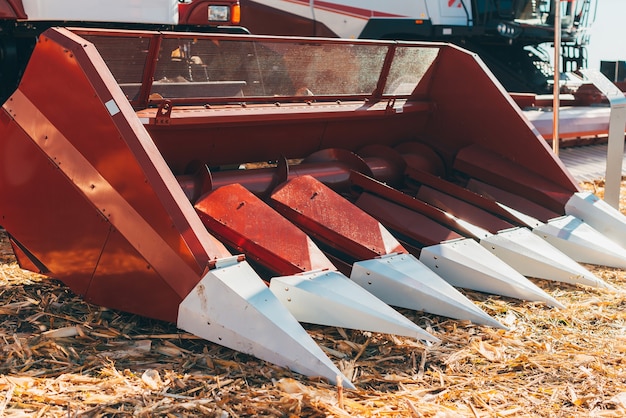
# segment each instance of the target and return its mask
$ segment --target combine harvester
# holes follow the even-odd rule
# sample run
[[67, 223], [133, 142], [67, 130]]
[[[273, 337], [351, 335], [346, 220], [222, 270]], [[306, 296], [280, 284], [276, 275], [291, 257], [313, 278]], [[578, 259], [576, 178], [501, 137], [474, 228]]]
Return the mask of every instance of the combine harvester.
[[[611, 288], [573, 260], [626, 267], [626, 251], [596, 230], [626, 228], [624, 217], [591, 195], [583, 193], [510, 97], [476, 56], [449, 44], [360, 41], [145, 31], [51, 28], [40, 35], [18, 87], [0, 111], [0, 217], [21, 267], [59, 279], [88, 302], [167, 321], [206, 339], [308, 375], [349, 382], [297, 322], [321, 324], [398, 334], [433, 343], [439, 340], [388, 306], [417, 310], [494, 327], [504, 327], [455, 289], [459, 287], [557, 306], [563, 306], [524, 276]], [[615, 247], [613, 258], [581, 259], [587, 253]], [[592, 241], [567, 239], [583, 231], [593, 234]], [[180, 50], [188, 51], [190, 59], [180, 59]], [[539, 238], [553, 234], [552, 244]]]
[[555, 39], [554, 26], [558, 5], [561, 24], [561, 44], [563, 73], [586, 67], [587, 47], [590, 37], [590, 28], [595, 19], [597, 0], [386, 0], [241, 0], [242, 25], [255, 34], [290, 36], [315, 36], [351, 39], [375, 39], [449, 42], [476, 53], [509, 92], [552, 93], [551, 81], [555, 78], [551, 65], [551, 47]]
[[[95, 0], [0, 0], [0, 101], [4, 102], [10, 93], [15, 90], [38, 37], [46, 28], [62, 26], [73, 26], [118, 29], [139, 29], [143, 30], [246, 33], [245, 29], [239, 26], [241, 14], [239, 0], [132, 0], [110, 0], [106, 2]], [[184, 51], [180, 51], [180, 58], [185, 59]]]

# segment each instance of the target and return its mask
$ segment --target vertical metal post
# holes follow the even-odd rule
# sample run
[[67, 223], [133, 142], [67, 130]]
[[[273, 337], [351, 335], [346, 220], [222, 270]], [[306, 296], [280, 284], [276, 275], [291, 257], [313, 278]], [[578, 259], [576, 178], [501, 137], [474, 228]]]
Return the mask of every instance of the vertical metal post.
[[561, 21], [560, 4], [561, 0], [557, 0], [552, 4], [555, 5], [554, 18], [554, 75], [553, 98], [553, 125], [552, 146], [554, 154], [558, 156], [559, 154], [559, 138], [560, 134], [559, 129], [560, 91], [560, 76], [561, 40]]
[[619, 203], [624, 153], [624, 132], [626, 128], [626, 97], [622, 91], [618, 88], [605, 76], [597, 70], [591, 69], [582, 69], [581, 72], [587, 80], [591, 81], [608, 99], [611, 107], [609, 121], [608, 143], [605, 182], [605, 187], [604, 200], [613, 207], [619, 210]]

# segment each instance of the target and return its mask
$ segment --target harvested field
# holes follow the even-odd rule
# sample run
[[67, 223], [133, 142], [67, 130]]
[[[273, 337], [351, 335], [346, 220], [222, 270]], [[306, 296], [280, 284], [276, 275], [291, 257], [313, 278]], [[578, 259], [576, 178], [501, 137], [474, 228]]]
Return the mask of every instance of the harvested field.
[[[254, 416], [289, 417], [570, 417], [614, 417], [626, 415], [626, 293], [535, 280], [540, 287], [566, 305], [566, 309], [554, 309], [532, 303], [468, 292], [470, 299], [511, 329], [497, 330], [403, 309], [403, 313], [443, 341], [429, 347], [418, 341], [393, 336], [317, 326], [306, 326], [312, 336], [359, 389], [350, 391], [304, 377], [181, 332], [172, 325], [87, 304], [58, 282], [24, 271], [17, 266], [5, 233], [0, 231], [0, 416], [14, 417], [189, 416], [243, 417]], [[626, 289], [625, 271], [587, 266], [599, 277], [620, 289]], [[602, 183], [583, 185], [602, 196]]]

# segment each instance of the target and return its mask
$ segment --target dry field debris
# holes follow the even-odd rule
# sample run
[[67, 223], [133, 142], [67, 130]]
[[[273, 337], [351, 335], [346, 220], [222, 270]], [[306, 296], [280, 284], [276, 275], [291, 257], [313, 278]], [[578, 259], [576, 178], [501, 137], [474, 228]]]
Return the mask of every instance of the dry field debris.
[[[87, 304], [58, 282], [21, 270], [16, 263], [4, 231], [0, 229], [0, 416], [12, 417], [195, 416], [222, 417], [467, 417], [614, 417], [626, 415], [626, 293], [537, 280], [536, 284], [566, 305], [566, 309], [551, 309], [542, 305], [471, 292], [467, 294], [479, 306], [511, 329], [503, 331], [405, 310], [401, 312], [443, 341], [426, 347], [422, 342], [393, 336], [309, 325], [306, 329], [358, 388], [352, 391], [300, 376], [254, 358], [210, 343], [178, 330], [176, 326]], [[626, 271], [587, 266], [599, 277], [626, 292]], [[602, 196], [602, 182], [583, 185]]]

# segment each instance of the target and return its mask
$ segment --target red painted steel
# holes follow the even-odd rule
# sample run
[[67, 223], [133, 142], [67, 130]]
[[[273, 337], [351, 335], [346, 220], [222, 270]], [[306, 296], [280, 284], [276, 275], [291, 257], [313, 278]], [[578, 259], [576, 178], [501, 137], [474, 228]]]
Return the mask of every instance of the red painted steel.
[[0, 0], [0, 19], [26, 19], [27, 17], [22, 4], [21, 0]]
[[396, 152], [400, 153], [406, 165], [405, 171], [410, 170], [418, 170], [430, 173], [439, 176], [446, 176], [446, 168], [440, 155], [431, 147], [425, 144], [417, 142], [405, 142], [394, 148]]
[[418, 248], [438, 244], [445, 241], [464, 237], [448, 228], [434, 221], [430, 218], [396, 203], [379, 197], [369, 193], [362, 193], [357, 199], [355, 204], [373, 217], [379, 219], [382, 224], [399, 234], [400, 238], [405, 240], [409, 239], [409, 243]]
[[[550, 210], [517, 194], [474, 179], [470, 179], [467, 184], [468, 189], [485, 196], [487, 198], [504, 204], [513, 209], [523, 208], [522, 213], [529, 215], [543, 222], [547, 222], [549, 220], [563, 215], [563, 213], [557, 213]], [[525, 224], [520, 220], [516, 220], [514, 216], [508, 214], [508, 219], [514, 222]]]
[[[418, 239], [419, 242], [429, 245], [432, 243], [446, 240], [459, 238], [463, 235], [471, 236], [471, 232], [467, 230], [441, 210], [409, 195], [392, 188], [387, 185], [357, 173], [353, 172], [351, 176], [351, 181], [355, 187], [370, 194], [378, 196], [387, 201], [403, 207], [403, 208], [424, 216], [429, 220], [424, 225], [419, 222], [402, 222], [395, 219], [392, 212], [387, 215], [387, 221], [383, 221], [381, 217], [375, 216], [391, 229], [407, 235], [411, 235], [405, 230], [415, 228], [425, 228], [418, 233], [422, 238]], [[442, 230], [436, 226], [432, 226], [437, 233], [426, 233], [431, 220], [449, 229]]]
[[[349, 181], [351, 170], [355, 168], [348, 162], [341, 160], [319, 160], [312, 162], [305, 162], [295, 165], [290, 165], [285, 180], [303, 176], [310, 175], [337, 191], [346, 191], [351, 186]], [[237, 170], [219, 171], [212, 174], [212, 183], [215, 188], [234, 183], [242, 184], [249, 190], [258, 195], [263, 195], [272, 191], [272, 182], [281, 169], [273, 167], [244, 170]], [[378, 164], [381, 160], [375, 159], [363, 160], [367, 172], [384, 181], [392, 179], [398, 173], [386, 164]], [[369, 164], [375, 165], [375, 174], [369, 168]]]
[[[179, 304], [198, 281], [212, 258], [229, 255], [223, 245], [210, 236], [200, 222], [169, 169], [148, 135], [137, 121], [134, 113], [92, 45], [65, 29], [53, 29], [40, 38], [19, 88], [3, 107], [1, 122], [0, 158], [5, 171], [0, 180], [0, 189], [3, 199], [0, 215], [3, 225], [31, 256], [23, 265], [35, 264], [46, 267], [47, 273], [61, 280], [88, 301], [156, 318], [175, 321]], [[68, 95], [67, 86], [73, 86]]]
[[[430, 231], [421, 213], [403, 202], [399, 190], [410, 189], [403, 176], [404, 168], [423, 169], [459, 185], [472, 176], [536, 201], [557, 212], [578, 186], [513, 102], [476, 57], [450, 45], [265, 38], [247, 36], [52, 29], [41, 36], [19, 88], [0, 111], [0, 196], [0, 223], [10, 232], [21, 264], [59, 278], [89, 301], [161, 319], [175, 320], [178, 305], [217, 258], [231, 256], [226, 247], [208, 232], [189, 201], [214, 188], [197, 203], [204, 213], [215, 212], [215, 221], [235, 214], [241, 201], [247, 216], [225, 225], [208, 222], [229, 245], [253, 255], [262, 238], [279, 247], [276, 254], [298, 251], [294, 259], [300, 270], [331, 267], [306, 255], [311, 244], [296, 230], [276, 235], [282, 221], [236, 182], [263, 196], [280, 180], [289, 181], [272, 196], [281, 213], [299, 222], [305, 231], [353, 257], [364, 258], [405, 250], [395, 239], [382, 238], [378, 222], [327, 187], [347, 192], [352, 169], [397, 187], [395, 196], [362, 195], [359, 205], [384, 207], [389, 223], [407, 236], [412, 233], [426, 244], [460, 236], [437, 220], [429, 221], [441, 231]], [[222, 57], [218, 73], [232, 79], [197, 82], [190, 77], [170, 83], [171, 70], [202, 71], [172, 59], [171, 49], [181, 43], [209, 48], [199, 53], [203, 63]], [[394, 94], [394, 76], [415, 72], [413, 91]], [[294, 272], [260, 250], [256, 258], [281, 274]], [[238, 169], [271, 161], [274, 167], [243, 171]], [[311, 96], [298, 96], [301, 87], [310, 87]], [[242, 65], [253, 56], [255, 66]], [[286, 82], [291, 88], [275, 90]], [[247, 78], [244, 70], [257, 73]]]
[[311, 36], [336, 37], [335, 33], [322, 23], [279, 10], [275, 8], [263, 5], [256, 2], [244, 1], [241, 5], [242, 20], [241, 24], [247, 28], [253, 21], [255, 25], [254, 34], [272, 34], [279, 33], [285, 36]]
[[[495, 82], [476, 58], [449, 46], [440, 48], [437, 58], [437, 64], [430, 67], [408, 100], [390, 106], [385, 101], [366, 105], [352, 101], [333, 103], [324, 101], [289, 103], [290, 98], [279, 106], [253, 105], [212, 106], [208, 109], [175, 107], [164, 125], [157, 122], [156, 111], [148, 109], [138, 112], [138, 116], [147, 120], [146, 126], [174, 173], [183, 172], [193, 156], [209, 165], [235, 164], [248, 161], [263, 161], [276, 160], [281, 155], [290, 158], [304, 158], [317, 151], [328, 147], [339, 148], [357, 152], [361, 148], [372, 144], [395, 146], [402, 142], [418, 141], [428, 146], [442, 162], [445, 176], [452, 176], [451, 168], [459, 150], [468, 145], [478, 144], [505, 159], [510, 159], [527, 167], [529, 173], [542, 173], [572, 192], [578, 187], [524, 117], [513, 101]], [[232, 147], [222, 140], [211, 141], [211, 148], [204, 145], [206, 137], [222, 138], [226, 136], [237, 139], [239, 147]], [[486, 98], [474, 106], [468, 107], [466, 103], [473, 102], [475, 89], [479, 89]], [[450, 69], [464, 67], [462, 76]], [[485, 126], [484, 119], [495, 125]], [[508, 132], [505, 139], [502, 132]]]
[[[548, 209], [564, 215], [564, 207], [575, 190], [558, 184], [546, 173], [532, 172], [518, 159], [508, 159], [480, 146], [473, 145], [460, 150], [456, 157], [454, 164], [455, 169], [469, 176], [505, 190], [515, 193]], [[518, 205], [517, 210], [526, 213], [528, 209]]]
[[[354, 152], [368, 144], [380, 144], [393, 145], [410, 138], [415, 130], [419, 130], [429, 116], [429, 106], [423, 103], [407, 106], [401, 114], [388, 113], [383, 105], [364, 109], [361, 102], [341, 102], [343, 103], [291, 104], [270, 107], [249, 105], [245, 108], [232, 106], [206, 109], [173, 108], [168, 125], [157, 125], [156, 120], [156, 110], [150, 109], [138, 112], [138, 117], [148, 119], [146, 127], [162, 154], [175, 173], [182, 173], [187, 165], [196, 159], [212, 166], [276, 160], [282, 155], [290, 159], [305, 158], [318, 151], [333, 147]], [[237, 138], [237, 146], [233, 147], [228, 138]], [[210, 147], [206, 146], [207, 138], [212, 138]]]
[[[294, 165], [280, 159], [280, 164], [267, 167], [242, 170], [231, 170], [217, 171], [211, 174], [210, 179], [212, 189], [235, 183], [240, 184], [256, 195], [263, 196], [270, 193], [280, 183], [296, 177], [310, 175], [339, 193], [348, 192], [352, 184], [350, 177], [355, 172], [360, 172], [383, 182], [396, 185], [401, 184], [403, 179], [403, 159], [399, 161], [381, 153], [381, 148], [387, 151], [386, 147], [376, 147], [375, 151], [384, 156], [382, 157], [359, 152], [363, 157], [345, 150], [329, 149], [319, 151]], [[198, 189], [203, 187], [203, 183], [198, 176], [183, 175], [177, 177], [180, 185], [191, 199], [199, 193]]]
[[324, 242], [324, 244], [343, 254], [348, 254], [358, 260], [364, 260], [391, 253], [406, 252], [396, 240], [382, 230], [378, 221], [358, 208], [341, 196], [310, 176], [303, 176], [295, 178], [280, 186], [271, 196], [271, 202], [278, 212], [296, 224], [311, 236]]
[[466, 188], [419, 170], [407, 169], [407, 177], [419, 184], [425, 185], [471, 204], [501, 218], [518, 225], [524, 224], [523, 220], [517, 218], [497, 203], [511, 202], [509, 206], [515, 208], [524, 207], [530, 213], [537, 218], [545, 222], [560, 215], [543, 207], [526, 200], [522, 202], [517, 200], [511, 200], [510, 197], [503, 200], [495, 197], [501, 195], [502, 191], [496, 188], [480, 183], [473, 179], [469, 180]]
[[[479, 146], [498, 156], [503, 161], [511, 161], [527, 169], [522, 173], [511, 173], [508, 167], [501, 167], [503, 177], [530, 176], [542, 176], [552, 180], [556, 186], [572, 192], [579, 191], [579, 186], [551, 151], [545, 141], [523, 115], [520, 109], [502, 87], [488, 73], [485, 66], [474, 56], [462, 53], [453, 47], [442, 49], [439, 57], [436, 72], [428, 84], [428, 98], [437, 104], [437, 109], [425, 129], [419, 133], [421, 138], [442, 156], [447, 169], [450, 170], [460, 150], [470, 145]], [[478, 156], [473, 162], [476, 166], [485, 166], [491, 162]], [[451, 175], [449, 170], [445, 176]]]
[[217, 189], [200, 198], [195, 207], [203, 223], [213, 234], [233, 248], [246, 254], [252, 259], [277, 275], [291, 275], [303, 272], [326, 269], [335, 270], [334, 266], [313, 243], [307, 235], [238, 183]]
[[512, 228], [514, 225], [489, 213], [482, 209], [465, 202], [460, 199], [431, 188], [427, 186], [423, 186], [418, 189], [417, 198], [422, 200], [451, 214], [463, 220], [485, 229], [491, 233], [495, 233], [501, 230]]

